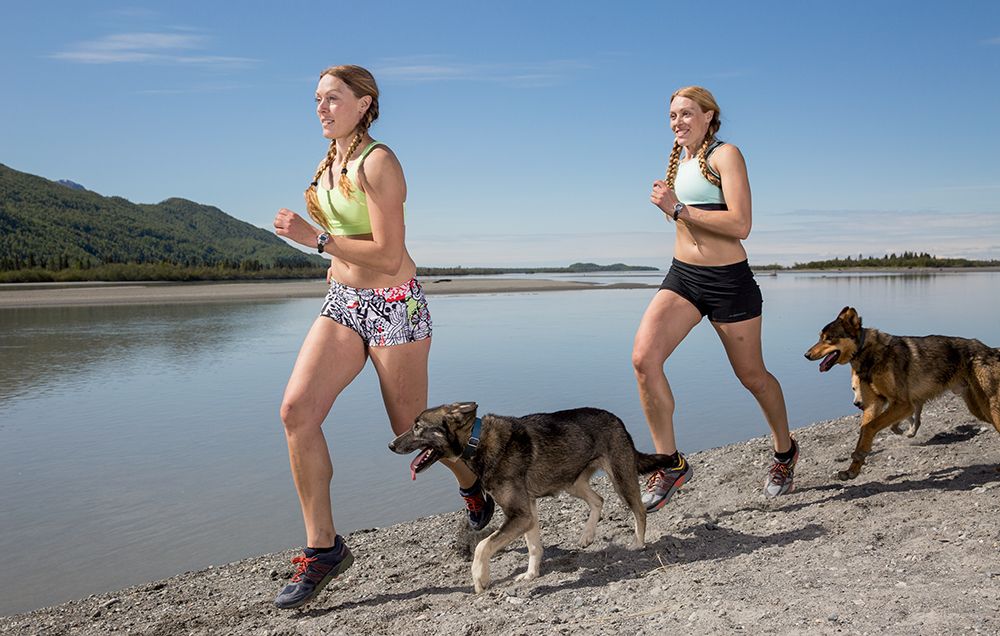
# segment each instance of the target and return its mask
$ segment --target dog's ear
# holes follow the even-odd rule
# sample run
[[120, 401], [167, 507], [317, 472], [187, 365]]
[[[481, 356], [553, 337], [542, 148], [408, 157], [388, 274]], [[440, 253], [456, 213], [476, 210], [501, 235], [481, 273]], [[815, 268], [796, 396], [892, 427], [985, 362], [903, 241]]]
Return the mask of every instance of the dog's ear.
[[457, 402], [459, 403], [454, 403], [449, 406], [447, 413], [450, 416], [458, 418], [471, 414], [474, 416], [478, 408], [478, 404], [474, 402]]
[[850, 336], [855, 337], [860, 333], [861, 327], [861, 318], [853, 307], [845, 307], [838, 316], [838, 320], [842, 323], [846, 331]]

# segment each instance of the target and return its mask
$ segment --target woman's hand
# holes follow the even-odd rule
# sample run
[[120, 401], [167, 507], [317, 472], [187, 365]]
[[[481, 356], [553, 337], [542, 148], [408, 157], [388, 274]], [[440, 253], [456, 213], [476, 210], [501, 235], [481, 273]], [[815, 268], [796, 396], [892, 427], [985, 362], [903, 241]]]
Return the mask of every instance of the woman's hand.
[[288, 238], [293, 241], [305, 246], [315, 248], [317, 244], [317, 238], [320, 233], [315, 228], [296, 213], [290, 210], [283, 208], [278, 211], [273, 224], [277, 235]]
[[678, 203], [678, 199], [673, 189], [669, 187], [665, 181], [661, 180], [654, 181], [650, 201], [660, 209], [665, 214], [672, 218], [673, 210], [674, 206]]

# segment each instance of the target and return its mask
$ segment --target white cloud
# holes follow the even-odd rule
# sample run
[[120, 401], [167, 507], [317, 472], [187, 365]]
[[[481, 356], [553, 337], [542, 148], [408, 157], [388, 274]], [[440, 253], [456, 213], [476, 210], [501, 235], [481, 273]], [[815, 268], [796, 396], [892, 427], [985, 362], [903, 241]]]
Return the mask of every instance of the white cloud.
[[554, 60], [520, 64], [463, 63], [444, 60], [436, 56], [417, 56], [405, 58], [392, 58], [384, 61], [376, 70], [376, 76], [411, 82], [471, 81], [507, 83], [522, 86], [537, 86], [553, 84], [578, 71], [589, 68], [589, 64], [574, 60]]
[[99, 39], [78, 43], [67, 50], [51, 55], [52, 58], [88, 64], [142, 63], [177, 64], [208, 66], [239, 66], [254, 63], [254, 59], [241, 57], [196, 54], [192, 53], [208, 48], [208, 40], [205, 36], [189, 33], [173, 33], [135, 32], [109, 35]]

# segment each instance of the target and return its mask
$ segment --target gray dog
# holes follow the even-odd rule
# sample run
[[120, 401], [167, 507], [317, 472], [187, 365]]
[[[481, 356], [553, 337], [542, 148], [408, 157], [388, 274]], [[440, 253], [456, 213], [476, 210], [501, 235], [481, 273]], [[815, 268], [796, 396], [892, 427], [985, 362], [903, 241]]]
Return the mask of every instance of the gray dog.
[[540, 540], [536, 498], [564, 492], [584, 500], [590, 507], [590, 514], [579, 541], [582, 548], [594, 541], [604, 499], [591, 488], [589, 480], [599, 468], [607, 473], [617, 493], [633, 512], [635, 519], [635, 540], [629, 548], [636, 549], [644, 547], [646, 512], [642, 503], [638, 482], [639, 476], [669, 465], [668, 456], [638, 453], [622, 421], [610, 412], [593, 408], [584, 408], [516, 417], [506, 417], [489, 414], [480, 419], [476, 417], [477, 405], [474, 401], [440, 406], [426, 410], [417, 419], [411, 430], [399, 436], [389, 444], [390, 450], [399, 454], [422, 450], [410, 465], [413, 477], [440, 459], [462, 459], [481, 480], [482, 484], [504, 511], [505, 521], [498, 529], [476, 546], [471, 577], [477, 594], [490, 585], [489, 558], [523, 534], [528, 546], [528, 568], [516, 580], [532, 580], [538, 576], [543, 549]]

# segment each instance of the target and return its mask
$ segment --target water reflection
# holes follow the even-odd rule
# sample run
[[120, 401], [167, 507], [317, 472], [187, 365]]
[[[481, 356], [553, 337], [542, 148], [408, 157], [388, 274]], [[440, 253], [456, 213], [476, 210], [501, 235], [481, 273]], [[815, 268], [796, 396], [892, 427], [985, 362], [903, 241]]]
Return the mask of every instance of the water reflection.
[[279, 312], [278, 303], [235, 304], [87, 307], [21, 308], [0, 310], [0, 403], [20, 397], [40, 397], [54, 387], [64, 390], [80, 386], [88, 372], [108, 364], [128, 364], [129, 360], [154, 359], [168, 369], [179, 372], [191, 365], [193, 359], [209, 351], [221, 355], [239, 339], [245, 339], [253, 325], [267, 323], [269, 315]]

